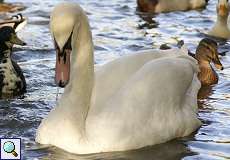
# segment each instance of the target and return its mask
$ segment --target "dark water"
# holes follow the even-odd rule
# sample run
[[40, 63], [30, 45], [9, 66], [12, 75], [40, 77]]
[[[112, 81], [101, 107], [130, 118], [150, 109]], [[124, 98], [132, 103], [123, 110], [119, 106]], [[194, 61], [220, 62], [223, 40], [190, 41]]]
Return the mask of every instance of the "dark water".
[[[19, 36], [29, 44], [21, 48], [16, 47], [14, 57], [19, 63], [25, 74], [28, 86], [28, 92], [23, 99], [18, 99], [0, 102], [0, 137], [18, 137], [22, 138], [23, 144], [22, 159], [71, 160], [93, 159], [97, 160], [101, 159], [132, 160], [177, 160], [181, 159], [190, 160], [194, 159], [199, 160], [217, 160], [221, 159], [225, 160], [230, 159], [230, 56], [230, 41], [224, 42], [220, 40], [220, 52], [227, 51], [226, 55], [221, 58], [222, 63], [227, 68], [223, 71], [218, 71], [220, 78], [219, 84], [205, 90], [205, 94], [204, 99], [199, 102], [200, 107], [199, 116], [204, 124], [197, 132], [190, 136], [163, 144], [134, 151], [97, 154], [80, 156], [67, 153], [54, 147], [49, 148], [35, 144], [34, 139], [36, 130], [41, 120], [50, 110], [56, 103], [56, 97], [57, 89], [54, 84], [54, 65], [55, 57], [52, 43], [49, 31], [49, 14], [55, 4], [62, 2], [61, 0], [10, 0], [6, 2], [20, 2], [28, 8], [22, 12], [28, 19], [28, 24], [24, 30], [20, 31]], [[193, 51], [200, 40], [213, 24], [215, 20], [215, 4], [218, 1], [210, 1], [206, 9], [186, 12], [176, 12], [152, 16], [148, 15], [141, 15], [136, 12], [136, 0], [75, 0], [87, 11], [92, 29], [95, 46], [95, 59], [97, 64], [101, 64], [137, 50], [153, 48], [157, 48], [164, 43], [174, 46], [179, 39], [184, 39], [190, 49]]]

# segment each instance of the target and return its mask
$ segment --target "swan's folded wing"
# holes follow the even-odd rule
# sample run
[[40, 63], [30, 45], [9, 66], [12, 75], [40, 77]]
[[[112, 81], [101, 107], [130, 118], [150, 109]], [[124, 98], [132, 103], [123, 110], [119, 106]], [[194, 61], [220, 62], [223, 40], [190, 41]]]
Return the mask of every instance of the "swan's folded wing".
[[[102, 66], [98, 66], [96, 67], [95, 76], [95, 82], [92, 101], [92, 105], [90, 106], [95, 106], [95, 105], [99, 107], [110, 97], [120, 89], [128, 79], [132, 76], [141, 68], [147, 63], [152, 60], [167, 57], [176, 57], [179, 55], [183, 56], [185, 53], [176, 47], [175, 49], [171, 49], [163, 51], [161, 50], [146, 50], [142, 51], [119, 58]], [[95, 108], [91, 108], [92, 111]], [[96, 110], [98, 111], [98, 107]]]
[[196, 130], [201, 124], [197, 117], [197, 107], [196, 96], [200, 86], [197, 76], [198, 71], [196, 65], [192, 59], [179, 56], [180, 57], [168, 58], [161, 58], [150, 61], [144, 65], [124, 82], [123, 86], [117, 90], [117, 92], [107, 99], [104, 104], [100, 106], [100, 110], [97, 110], [97, 105], [94, 111], [90, 112], [87, 120], [89, 125], [87, 127], [90, 131], [90, 137], [97, 137], [97, 140], [105, 146], [113, 146], [117, 150], [123, 150], [132, 149], [164, 142], [177, 137], [185, 136]]

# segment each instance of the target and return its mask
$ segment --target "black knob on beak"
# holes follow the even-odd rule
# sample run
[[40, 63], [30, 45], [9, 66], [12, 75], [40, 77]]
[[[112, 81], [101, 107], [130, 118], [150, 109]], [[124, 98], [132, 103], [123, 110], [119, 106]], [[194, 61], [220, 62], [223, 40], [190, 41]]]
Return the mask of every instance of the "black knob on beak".
[[64, 88], [66, 84], [62, 81], [60, 80], [58, 84], [59, 87]]

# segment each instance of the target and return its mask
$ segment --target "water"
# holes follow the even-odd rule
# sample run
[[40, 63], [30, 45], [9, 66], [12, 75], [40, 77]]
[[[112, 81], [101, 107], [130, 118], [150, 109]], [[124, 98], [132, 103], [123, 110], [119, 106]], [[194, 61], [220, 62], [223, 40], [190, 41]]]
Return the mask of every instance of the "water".
[[[219, 84], [206, 89], [202, 100], [199, 101], [199, 117], [204, 123], [200, 129], [191, 136], [179, 139], [166, 143], [133, 151], [95, 154], [80, 156], [67, 153], [54, 147], [39, 146], [34, 141], [36, 130], [40, 122], [47, 114], [56, 103], [56, 97], [57, 89], [54, 83], [54, 68], [55, 56], [52, 42], [49, 31], [49, 14], [55, 4], [63, 1], [59, 0], [32, 0], [28, 1], [22, 0], [10, 0], [6, 2], [14, 2], [21, 3], [28, 8], [22, 12], [28, 19], [28, 24], [25, 29], [19, 33], [19, 37], [29, 44], [24, 47], [16, 47], [14, 57], [19, 63], [24, 72], [28, 86], [28, 91], [24, 98], [0, 102], [0, 137], [19, 137], [23, 139], [22, 150], [23, 159], [69, 160], [94, 159], [113, 159], [126, 160], [124, 159], [145, 160], [176, 160], [183, 159], [187, 160], [198, 159], [211, 160], [230, 159], [230, 56], [230, 41], [220, 41], [220, 52], [227, 51], [226, 55], [221, 58], [223, 65], [228, 67], [222, 71], [217, 71], [220, 77]], [[166, 43], [173, 46], [181, 39], [185, 40], [189, 48], [193, 51], [200, 40], [213, 24], [215, 20], [215, 4], [218, 1], [210, 1], [206, 9], [186, 12], [176, 12], [164, 14], [159, 14], [154, 16], [148, 15], [141, 15], [136, 12], [136, 5], [135, 0], [76, 0], [87, 12], [92, 30], [95, 47], [95, 63], [102, 64], [131, 52], [138, 50], [153, 48], [158, 48], [161, 44]]]

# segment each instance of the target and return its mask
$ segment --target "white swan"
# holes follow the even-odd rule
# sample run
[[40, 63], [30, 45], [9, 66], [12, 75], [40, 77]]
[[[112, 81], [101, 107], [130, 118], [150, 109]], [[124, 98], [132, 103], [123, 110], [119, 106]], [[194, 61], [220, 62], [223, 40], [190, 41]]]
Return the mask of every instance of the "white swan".
[[205, 7], [208, 1], [209, 0], [137, 0], [138, 9], [143, 12], [148, 12], [157, 13], [175, 11], [183, 11], [187, 10], [200, 8]]
[[197, 117], [197, 93], [200, 87], [200, 83], [197, 77], [198, 68], [195, 60], [189, 56], [185, 55], [180, 49], [173, 49], [165, 51], [152, 50], [143, 52], [136, 53], [117, 59], [94, 70], [94, 62], [92, 37], [86, 14], [79, 5], [72, 3], [63, 3], [56, 6], [51, 15], [51, 31], [54, 38], [57, 52], [56, 73], [56, 82], [61, 86], [66, 86], [65, 90], [58, 104], [41, 123], [37, 131], [36, 138], [37, 142], [43, 144], [51, 144], [70, 152], [80, 154], [115, 151], [121, 151], [134, 149], [165, 142], [174, 138], [188, 135], [196, 130], [201, 124]]
[[217, 19], [214, 25], [210, 31], [208, 33], [209, 35], [226, 39], [229, 39], [230, 37], [230, 31], [228, 27], [228, 18], [230, 9], [229, 5], [228, 0], [218, 0], [218, 3], [216, 8], [217, 12]]

